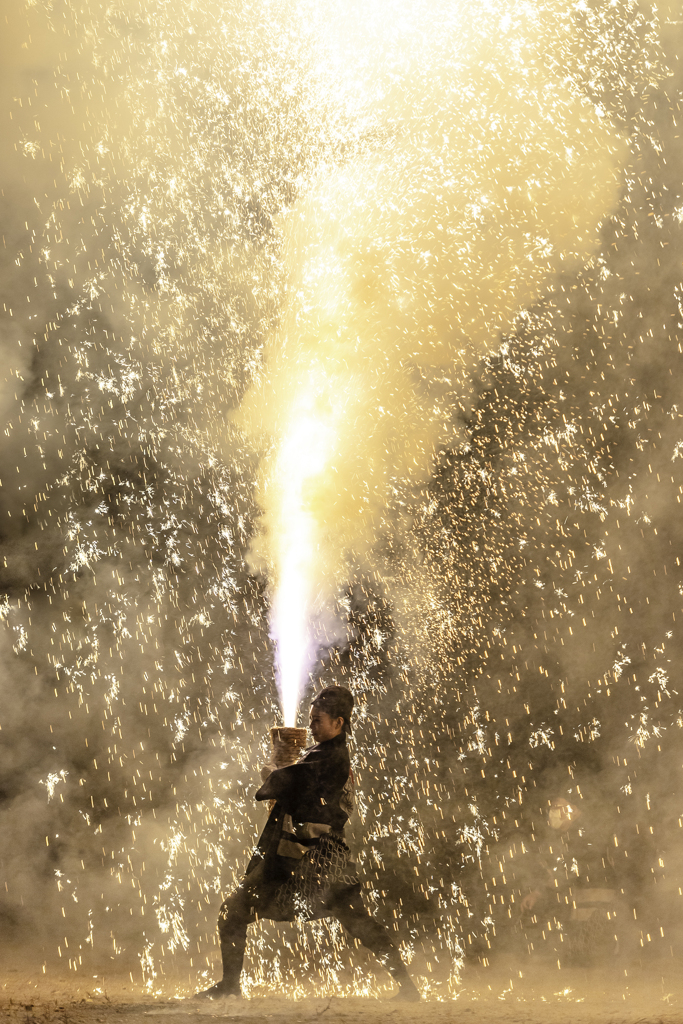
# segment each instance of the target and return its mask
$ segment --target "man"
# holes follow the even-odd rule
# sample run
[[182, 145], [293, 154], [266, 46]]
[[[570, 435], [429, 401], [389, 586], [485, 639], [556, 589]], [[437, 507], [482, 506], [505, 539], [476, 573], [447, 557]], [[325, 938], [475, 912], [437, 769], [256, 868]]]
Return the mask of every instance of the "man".
[[248, 924], [259, 918], [283, 921], [336, 917], [346, 930], [374, 953], [400, 987], [397, 998], [415, 1002], [421, 998], [385, 928], [370, 915], [362, 902], [360, 884], [342, 832], [353, 807], [353, 789], [346, 735], [350, 732], [353, 697], [346, 687], [328, 686], [315, 697], [310, 710], [310, 728], [315, 742], [294, 765], [272, 771], [256, 795], [257, 800], [274, 801], [267, 822], [241, 884], [222, 904], [218, 924], [223, 971], [222, 980], [198, 995], [210, 999], [241, 995], [240, 980]]

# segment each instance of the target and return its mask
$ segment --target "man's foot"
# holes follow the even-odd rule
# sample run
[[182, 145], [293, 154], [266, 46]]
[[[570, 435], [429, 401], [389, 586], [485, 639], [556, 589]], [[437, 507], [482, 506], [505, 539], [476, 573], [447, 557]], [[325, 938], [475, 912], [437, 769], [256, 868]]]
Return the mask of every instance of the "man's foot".
[[222, 981], [215, 984], [208, 989], [195, 994], [193, 999], [202, 999], [213, 1000], [231, 997], [241, 998], [241, 989], [235, 987]]
[[421, 1001], [421, 995], [411, 979], [408, 977], [399, 981], [399, 992], [391, 998], [395, 1001], [406, 1002], [416, 1002]]

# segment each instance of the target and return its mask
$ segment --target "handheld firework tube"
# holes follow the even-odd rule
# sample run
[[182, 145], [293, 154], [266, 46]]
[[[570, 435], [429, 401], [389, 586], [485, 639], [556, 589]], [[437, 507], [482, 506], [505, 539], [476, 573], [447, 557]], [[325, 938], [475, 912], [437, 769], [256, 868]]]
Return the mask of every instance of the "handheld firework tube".
[[[271, 736], [272, 750], [270, 763], [261, 768], [261, 777], [264, 782], [272, 770], [282, 768], [295, 763], [299, 758], [306, 744], [307, 732], [306, 728], [282, 727], [271, 727]], [[273, 808], [275, 801], [269, 801], [268, 807], [269, 811]]]
[[275, 768], [281, 768], [295, 763], [299, 758], [306, 745], [307, 733], [306, 728], [282, 727], [271, 727], [271, 740], [273, 749], [272, 762]]

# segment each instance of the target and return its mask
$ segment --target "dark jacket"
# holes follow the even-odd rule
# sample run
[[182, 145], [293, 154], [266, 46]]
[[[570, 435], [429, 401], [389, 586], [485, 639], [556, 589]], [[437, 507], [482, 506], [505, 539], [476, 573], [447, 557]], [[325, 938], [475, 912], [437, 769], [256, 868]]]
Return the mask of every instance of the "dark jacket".
[[314, 822], [330, 825], [333, 830], [341, 831], [350, 815], [341, 807], [342, 797], [350, 775], [350, 760], [345, 736], [342, 734], [306, 749], [298, 763], [273, 771], [254, 797], [258, 801], [275, 800], [285, 812], [291, 816], [294, 822]]
[[250, 885], [285, 882], [290, 877], [310, 847], [315, 846], [325, 834], [340, 837], [353, 807], [353, 781], [345, 735], [341, 735], [308, 748], [297, 763], [273, 771], [256, 794], [256, 799], [274, 801], [269, 817], [247, 869], [245, 882]]

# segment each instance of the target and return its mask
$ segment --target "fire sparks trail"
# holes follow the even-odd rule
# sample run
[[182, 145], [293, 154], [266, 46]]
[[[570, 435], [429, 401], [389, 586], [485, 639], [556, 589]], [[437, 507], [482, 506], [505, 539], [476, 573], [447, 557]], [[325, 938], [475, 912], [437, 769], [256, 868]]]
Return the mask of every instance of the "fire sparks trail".
[[[239, 875], [260, 820], [252, 797], [273, 720], [293, 724], [311, 675], [351, 686], [359, 707], [353, 743], [368, 899], [382, 907], [423, 990], [438, 999], [456, 996], [467, 956], [485, 964], [506, 941], [522, 945], [516, 872], [550, 798], [581, 785], [615, 819], [613, 858], [626, 878], [642, 868], [635, 945], [680, 954], [680, 702], [675, 667], [681, 652], [681, 365], [683, 196], [680, 189], [680, 70], [675, 54], [676, 10], [653, 13], [628, 0], [585, 3], [244, 3], [201, 3], [34, 4], [8, 12], [0, 42], [2, 257], [3, 448], [0, 452], [2, 671], [0, 817], [3, 958], [29, 958], [96, 991], [116, 972], [147, 993], [192, 991], [212, 969], [219, 898]], [[382, 979], [353, 958], [341, 930], [323, 923], [279, 929], [280, 960], [271, 956], [273, 929], [254, 929], [248, 991], [378, 993]]]

